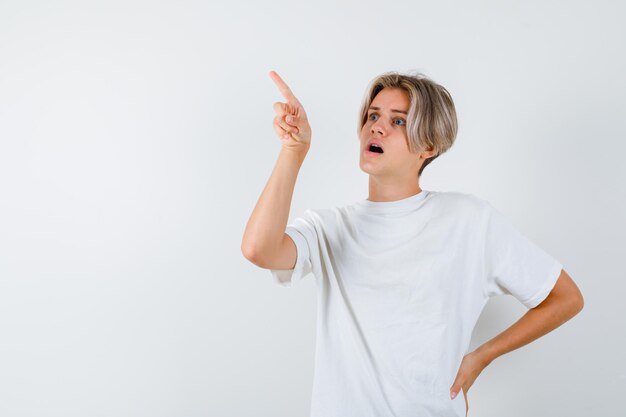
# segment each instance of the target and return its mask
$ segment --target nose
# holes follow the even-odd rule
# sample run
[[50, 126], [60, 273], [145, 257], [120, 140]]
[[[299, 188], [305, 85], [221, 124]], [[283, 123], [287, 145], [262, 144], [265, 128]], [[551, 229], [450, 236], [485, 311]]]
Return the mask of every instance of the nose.
[[380, 135], [384, 135], [385, 131], [385, 130], [382, 126], [382, 121], [381, 123], [382, 118], [379, 118], [378, 120], [374, 122], [371, 126], [371, 132], [372, 134], [379, 133]]

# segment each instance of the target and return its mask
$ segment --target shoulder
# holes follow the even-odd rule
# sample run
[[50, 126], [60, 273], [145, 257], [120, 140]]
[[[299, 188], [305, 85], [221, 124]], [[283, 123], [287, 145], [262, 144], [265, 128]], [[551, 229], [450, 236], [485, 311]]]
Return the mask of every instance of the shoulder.
[[353, 206], [349, 205], [345, 206], [335, 206], [327, 208], [310, 208], [305, 211], [303, 217], [321, 233], [330, 233], [336, 230], [348, 228], [356, 220], [357, 216]]
[[333, 209], [323, 208], [308, 208], [304, 211], [303, 215], [311, 219], [321, 219], [325, 217], [328, 217], [330, 211], [331, 213]]
[[477, 228], [482, 228], [489, 216], [491, 206], [488, 201], [474, 194], [457, 191], [435, 191], [432, 196], [432, 201], [434, 205], [433, 210], [439, 214], [445, 216], [450, 217], [457, 223], [469, 224]]
[[440, 204], [457, 208], [475, 211], [479, 212], [484, 210], [488, 204], [488, 202], [482, 198], [473, 194], [457, 191], [431, 191], [432, 196], [432, 200]]
[[337, 217], [338, 208], [307, 208], [303, 213], [301, 217], [312, 225], [315, 226], [322, 227], [326, 225], [332, 224], [333, 220]]

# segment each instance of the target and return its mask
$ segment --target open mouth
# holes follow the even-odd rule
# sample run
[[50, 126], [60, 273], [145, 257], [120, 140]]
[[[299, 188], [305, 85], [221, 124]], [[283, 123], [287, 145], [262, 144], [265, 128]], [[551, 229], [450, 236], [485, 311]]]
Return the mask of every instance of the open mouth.
[[379, 146], [375, 144], [370, 144], [369, 148], [368, 149], [369, 152], [378, 153], [384, 153], [383, 149]]

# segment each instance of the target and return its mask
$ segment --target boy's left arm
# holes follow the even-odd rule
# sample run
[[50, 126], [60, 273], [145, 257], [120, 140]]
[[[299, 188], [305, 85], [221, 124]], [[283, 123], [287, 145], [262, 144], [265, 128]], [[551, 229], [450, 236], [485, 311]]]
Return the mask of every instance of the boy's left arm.
[[530, 309], [514, 324], [494, 338], [485, 343], [477, 349], [488, 363], [500, 356], [527, 344], [548, 333], [563, 324], [581, 311], [584, 305], [584, 299], [578, 287], [563, 268], [560, 275], [551, 291], [544, 301], [534, 308]]
[[581, 311], [584, 305], [584, 299], [578, 287], [563, 268], [552, 290], [543, 302], [527, 311], [519, 320], [501, 333], [464, 357], [456, 378], [451, 390], [451, 394], [458, 393], [461, 388], [466, 392], [481, 372], [487, 366], [496, 358], [525, 345], [548, 333], [563, 324]]

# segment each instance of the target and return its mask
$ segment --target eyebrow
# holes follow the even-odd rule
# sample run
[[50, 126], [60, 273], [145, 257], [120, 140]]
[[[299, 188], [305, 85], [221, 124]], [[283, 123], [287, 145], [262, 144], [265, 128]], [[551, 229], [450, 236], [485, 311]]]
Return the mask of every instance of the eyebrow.
[[[405, 111], [395, 109], [391, 109], [391, 112], [403, 113], [403, 114], [407, 115], [407, 112]], [[380, 110], [380, 107], [370, 106], [368, 110], [372, 110], [370, 109], [376, 110]]]

